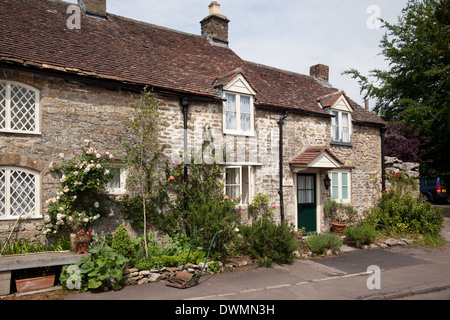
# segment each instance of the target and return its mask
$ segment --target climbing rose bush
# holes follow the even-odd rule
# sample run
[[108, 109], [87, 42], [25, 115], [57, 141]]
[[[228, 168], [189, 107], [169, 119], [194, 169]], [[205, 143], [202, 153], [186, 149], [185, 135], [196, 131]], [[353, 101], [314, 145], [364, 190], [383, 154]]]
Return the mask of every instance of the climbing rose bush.
[[[44, 218], [44, 227], [43, 231], [44, 235], [57, 233], [63, 228], [76, 232], [81, 229], [86, 229], [89, 224], [95, 221], [105, 214], [107, 209], [103, 199], [99, 196], [100, 190], [104, 189], [109, 181], [112, 179], [110, 161], [114, 158], [112, 154], [108, 152], [102, 154], [90, 146], [93, 141], [86, 139], [82, 151], [82, 155], [68, 160], [64, 160], [61, 165], [58, 166], [53, 163], [50, 168], [63, 174], [60, 180], [61, 186], [55, 197], [46, 200], [47, 212]], [[59, 155], [64, 158], [63, 154]]]

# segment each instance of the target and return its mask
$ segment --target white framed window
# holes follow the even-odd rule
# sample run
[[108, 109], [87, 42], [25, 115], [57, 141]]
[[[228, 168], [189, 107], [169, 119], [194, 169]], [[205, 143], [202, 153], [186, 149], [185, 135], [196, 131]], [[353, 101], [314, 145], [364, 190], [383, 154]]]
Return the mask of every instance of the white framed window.
[[12, 220], [17, 219], [20, 217], [37, 218], [41, 218], [40, 207], [40, 177], [39, 173], [24, 168], [8, 167], [0, 167], [0, 220]]
[[332, 142], [351, 143], [351, 114], [347, 112], [339, 111], [334, 111], [334, 110], [330, 113], [334, 116], [332, 119]]
[[233, 199], [240, 199], [240, 204], [245, 205], [250, 204], [253, 198], [254, 194], [254, 168], [251, 166], [228, 166], [224, 168], [224, 176], [225, 194], [229, 197]]
[[253, 96], [246, 95], [242, 94], [226, 92], [225, 97], [226, 101], [224, 103], [224, 133], [242, 135], [254, 135], [254, 101]]
[[331, 174], [331, 193], [332, 199], [346, 203], [349, 203], [351, 200], [351, 182], [350, 180], [351, 176], [350, 171], [333, 171]]
[[110, 174], [113, 176], [112, 180], [107, 183], [106, 190], [107, 193], [117, 195], [125, 194], [126, 193], [126, 189], [127, 171], [125, 168], [119, 166], [115, 167], [114, 167], [110, 170]]
[[27, 85], [9, 81], [4, 81], [0, 80], [0, 132], [36, 134], [40, 134], [39, 117], [39, 107], [40, 95], [38, 90]]

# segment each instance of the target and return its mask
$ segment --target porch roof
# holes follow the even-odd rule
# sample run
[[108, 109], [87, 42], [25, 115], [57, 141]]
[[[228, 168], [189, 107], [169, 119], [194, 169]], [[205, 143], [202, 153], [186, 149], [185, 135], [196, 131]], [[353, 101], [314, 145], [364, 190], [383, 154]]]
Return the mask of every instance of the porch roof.
[[339, 168], [345, 165], [336, 155], [335, 156], [327, 146], [314, 146], [309, 148], [289, 163], [292, 166], [297, 166], [313, 168]]

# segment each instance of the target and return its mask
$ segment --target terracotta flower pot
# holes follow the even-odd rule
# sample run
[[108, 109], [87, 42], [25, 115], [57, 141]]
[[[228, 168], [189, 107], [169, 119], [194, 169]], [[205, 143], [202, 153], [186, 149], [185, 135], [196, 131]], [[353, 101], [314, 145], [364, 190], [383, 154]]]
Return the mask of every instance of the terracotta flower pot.
[[72, 247], [72, 250], [78, 254], [87, 254], [87, 247], [89, 242], [89, 238], [82, 238], [78, 237], [75, 233], [71, 233], [73, 234], [70, 234], [70, 239]]
[[16, 288], [19, 293], [32, 291], [39, 290], [52, 287], [54, 286], [55, 279], [55, 275], [50, 275], [48, 276], [40, 277], [17, 280], [16, 281]]
[[332, 222], [332, 229], [335, 234], [341, 236], [343, 235], [343, 231], [347, 225], [346, 223], [334, 222]]

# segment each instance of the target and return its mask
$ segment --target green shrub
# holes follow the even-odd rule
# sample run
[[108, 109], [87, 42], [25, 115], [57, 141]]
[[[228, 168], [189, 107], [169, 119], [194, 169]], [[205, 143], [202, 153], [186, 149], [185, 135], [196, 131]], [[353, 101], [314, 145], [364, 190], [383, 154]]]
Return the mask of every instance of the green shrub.
[[71, 290], [76, 289], [80, 291], [83, 291], [99, 289], [107, 287], [117, 291], [122, 288], [124, 280], [122, 270], [128, 261], [124, 256], [115, 252], [111, 247], [105, 246], [96, 246], [89, 250], [90, 255], [86, 255], [78, 262], [73, 265], [63, 267], [60, 277], [60, 283], [66, 288]]
[[[148, 270], [153, 268], [172, 267], [177, 267], [184, 264], [186, 260], [188, 253], [185, 253], [176, 255], [168, 256], [170, 255], [153, 256], [146, 262], [141, 262], [136, 264], [135, 267], [139, 270]], [[205, 262], [206, 257], [206, 253], [204, 251], [196, 250], [192, 250], [189, 256], [187, 263], [196, 264], [201, 262]]]
[[442, 213], [442, 209], [435, 208], [429, 203], [423, 203], [419, 197], [414, 197], [413, 193], [404, 193], [396, 188], [394, 188], [384, 193], [376, 207], [372, 208], [366, 217], [368, 222], [373, 225], [379, 230], [394, 234], [416, 234], [438, 236], [442, 230], [444, 221]]
[[339, 236], [338, 236], [333, 233], [326, 233], [324, 234], [312, 234], [308, 236], [307, 240], [307, 244], [311, 251], [315, 255], [321, 255], [326, 254], [329, 249], [333, 253], [339, 253], [341, 247], [343, 243]]
[[135, 252], [134, 246], [130, 236], [128, 232], [124, 226], [120, 225], [116, 230], [112, 241], [112, 249], [117, 253], [122, 255], [127, 258], [132, 258]]
[[361, 224], [363, 225], [347, 227], [344, 230], [344, 234], [350, 242], [354, 242], [357, 247], [361, 247], [363, 245], [368, 245], [373, 242], [376, 236], [376, 232], [375, 228], [371, 225], [367, 224]]
[[258, 259], [260, 265], [269, 267], [275, 263], [293, 263], [295, 256], [294, 252], [298, 246], [298, 242], [295, 238], [295, 234], [293, 226], [284, 221], [278, 225], [266, 218], [257, 219], [251, 226], [245, 226], [241, 227], [241, 232], [243, 236], [245, 245], [248, 249], [248, 253], [254, 258]]

